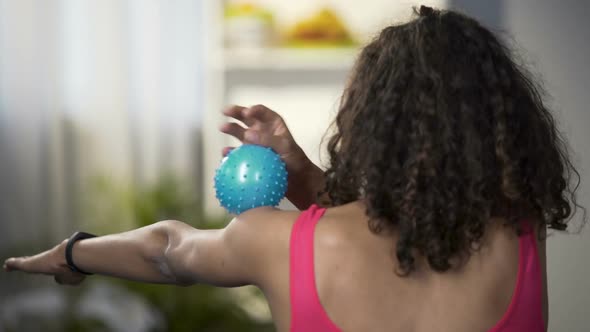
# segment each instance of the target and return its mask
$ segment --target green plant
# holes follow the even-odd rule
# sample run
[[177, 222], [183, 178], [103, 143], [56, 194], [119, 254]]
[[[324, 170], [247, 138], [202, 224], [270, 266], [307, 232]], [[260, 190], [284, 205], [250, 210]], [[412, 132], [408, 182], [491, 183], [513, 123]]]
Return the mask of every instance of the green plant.
[[[180, 180], [170, 175], [161, 177], [154, 185], [140, 186], [117, 182], [102, 177], [93, 179], [90, 193], [82, 211], [83, 215], [93, 216], [89, 220], [88, 228], [101, 234], [149, 225], [159, 220], [170, 219], [181, 220], [200, 229], [223, 227], [227, 222], [227, 218], [207, 218], [203, 212], [200, 198]], [[144, 297], [147, 301], [161, 311], [166, 319], [166, 331], [273, 331], [273, 326], [269, 319], [261, 321], [254, 320], [238, 302], [231, 290], [202, 285], [187, 287], [145, 284], [127, 281], [113, 280], [113, 282], [123, 285], [129, 290]], [[262, 301], [261, 293], [252, 291], [248, 293]]]

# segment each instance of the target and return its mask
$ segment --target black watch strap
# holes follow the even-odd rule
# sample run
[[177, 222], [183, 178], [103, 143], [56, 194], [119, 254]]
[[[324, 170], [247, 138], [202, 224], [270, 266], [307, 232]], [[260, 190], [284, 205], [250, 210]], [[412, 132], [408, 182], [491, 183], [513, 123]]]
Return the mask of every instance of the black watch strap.
[[77, 267], [74, 263], [72, 257], [72, 250], [75, 243], [79, 240], [91, 238], [96, 237], [96, 235], [91, 234], [83, 232], [76, 232], [69, 238], [66, 246], [65, 255], [66, 261], [69, 267], [72, 271], [88, 275], [92, 275], [92, 273], [85, 272]]

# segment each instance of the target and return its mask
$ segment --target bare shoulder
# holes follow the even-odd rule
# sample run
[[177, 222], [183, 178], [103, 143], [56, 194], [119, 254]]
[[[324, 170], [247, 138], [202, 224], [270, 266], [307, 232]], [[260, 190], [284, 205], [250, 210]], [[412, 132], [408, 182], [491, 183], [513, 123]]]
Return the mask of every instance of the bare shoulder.
[[269, 207], [262, 207], [249, 210], [235, 217], [226, 228], [226, 232], [236, 237], [236, 240], [253, 240], [252, 243], [259, 243], [264, 242], [268, 245], [278, 241], [279, 242], [285, 237], [289, 237], [292, 226], [299, 215], [300, 211], [285, 211]]
[[268, 271], [267, 266], [274, 266], [280, 262], [288, 261], [289, 247], [289, 241], [292, 227], [300, 213], [299, 211], [285, 211], [269, 207], [261, 207], [249, 210], [235, 217], [226, 227], [224, 231], [224, 243], [237, 253], [243, 263], [260, 272], [253, 276], [255, 284], [264, 284], [268, 277], [264, 271]]

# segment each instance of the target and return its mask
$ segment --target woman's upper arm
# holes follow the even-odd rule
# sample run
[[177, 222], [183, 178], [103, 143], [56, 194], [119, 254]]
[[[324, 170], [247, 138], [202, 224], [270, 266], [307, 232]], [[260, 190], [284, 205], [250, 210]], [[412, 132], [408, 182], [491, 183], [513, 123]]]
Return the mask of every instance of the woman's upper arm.
[[180, 284], [204, 283], [218, 286], [231, 287], [251, 284], [260, 285], [268, 275], [268, 267], [273, 265], [273, 261], [284, 259], [288, 259], [288, 242], [292, 223], [285, 216], [286, 212], [270, 208], [257, 208], [246, 212], [233, 219], [224, 229], [208, 230], [201, 230], [195, 229], [185, 224], [178, 225], [170, 237], [169, 246], [166, 252], [166, 258], [173, 273], [179, 280]]

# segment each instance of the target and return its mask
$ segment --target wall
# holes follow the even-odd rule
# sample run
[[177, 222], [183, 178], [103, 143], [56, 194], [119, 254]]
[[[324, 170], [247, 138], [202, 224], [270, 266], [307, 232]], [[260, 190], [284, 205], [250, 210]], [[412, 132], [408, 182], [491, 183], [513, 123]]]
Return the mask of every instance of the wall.
[[[537, 70], [544, 76], [546, 87], [554, 98], [552, 103], [558, 112], [558, 116], [575, 152], [582, 180], [580, 191], [580, 203], [590, 208], [590, 156], [587, 152], [590, 139], [588, 128], [590, 124], [590, 114], [587, 108], [590, 103], [590, 96], [587, 91], [590, 81], [590, 70], [587, 63], [590, 58], [590, 24], [587, 19], [590, 8], [588, 1], [562, 1], [557, 6], [555, 1], [537, 1], [529, 0], [508, 2], [505, 10], [506, 25], [523, 47], [530, 52], [530, 58], [536, 65]], [[587, 331], [590, 320], [588, 314], [590, 310], [590, 257], [590, 232], [586, 228], [581, 235], [569, 235], [557, 234], [548, 241], [548, 275], [550, 306], [550, 330], [559, 331]]]
[[[42, 241], [56, 229], [61, 229], [64, 224], [58, 222], [60, 215], [54, 207], [61, 205], [60, 189], [51, 187], [57, 177], [54, 159], [49, 145], [57, 138], [52, 127], [58, 122], [55, 118], [56, 96], [61, 91], [53, 79], [58, 70], [54, 65], [56, 57], [56, 41], [54, 37], [57, 32], [55, 9], [52, 3], [43, 2], [36, 5], [30, 0], [14, 2], [0, 0], [0, 249], [23, 240]], [[17, 231], [15, 226], [28, 232]], [[48, 222], [55, 222], [51, 227]]]
[[73, 0], [23, 1], [0, 0], [0, 198], [0, 251], [25, 242], [50, 243], [63, 239], [89, 219], [82, 210], [97, 189], [93, 180], [99, 175], [120, 188], [136, 184], [150, 184], [163, 174], [173, 173], [193, 188], [200, 188], [201, 157], [198, 146], [199, 128], [203, 110], [202, 102], [203, 84], [202, 19], [205, 14], [200, 0], [84, 1]]
[[412, 7], [422, 5], [427, 5], [441, 8], [445, 7], [446, 1], [442, 0], [409, 1], [371, 0], [362, 1], [354, 0], [325, 0], [321, 1], [313, 0], [285, 1], [271, 0], [234, 0], [229, 3], [241, 3], [246, 2], [259, 4], [272, 11], [276, 20], [279, 24], [279, 28], [287, 28], [292, 25], [298, 20], [314, 14], [319, 8], [326, 7], [332, 8], [341, 16], [357, 37], [363, 39], [371, 36], [387, 25], [406, 21], [412, 15]]
[[[586, 1], [563, 1], [559, 2], [544, 0], [495, 1], [451, 1], [450, 8], [461, 8], [466, 12], [479, 18], [489, 26], [503, 30], [513, 37], [526, 61], [532, 66], [534, 72], [545, 81], [545, 87], [552, 96], [549, 103], [555, 111], [562, 129], [570, 140], [582, 181], [579, 191], [579, 201], [583, 206], [590, 207], [590, 154], [586, 153], [590, 142], [590, 112], [586, 109], [590, 103], [590, 95], [587, 91], [590, 84], [590, 70], [587, 63], [590, 58], [590, 25], [587, 16], [590, 11], [590, 3]], [[590, 233], [586, 227], [580, 235], [554, 234], [548, 239], [548, 279], [550, 312], [549, 331], [588, 331], [590, 303]], [[581, 224], [581, 212], [573, 219], [574, 229]]]

